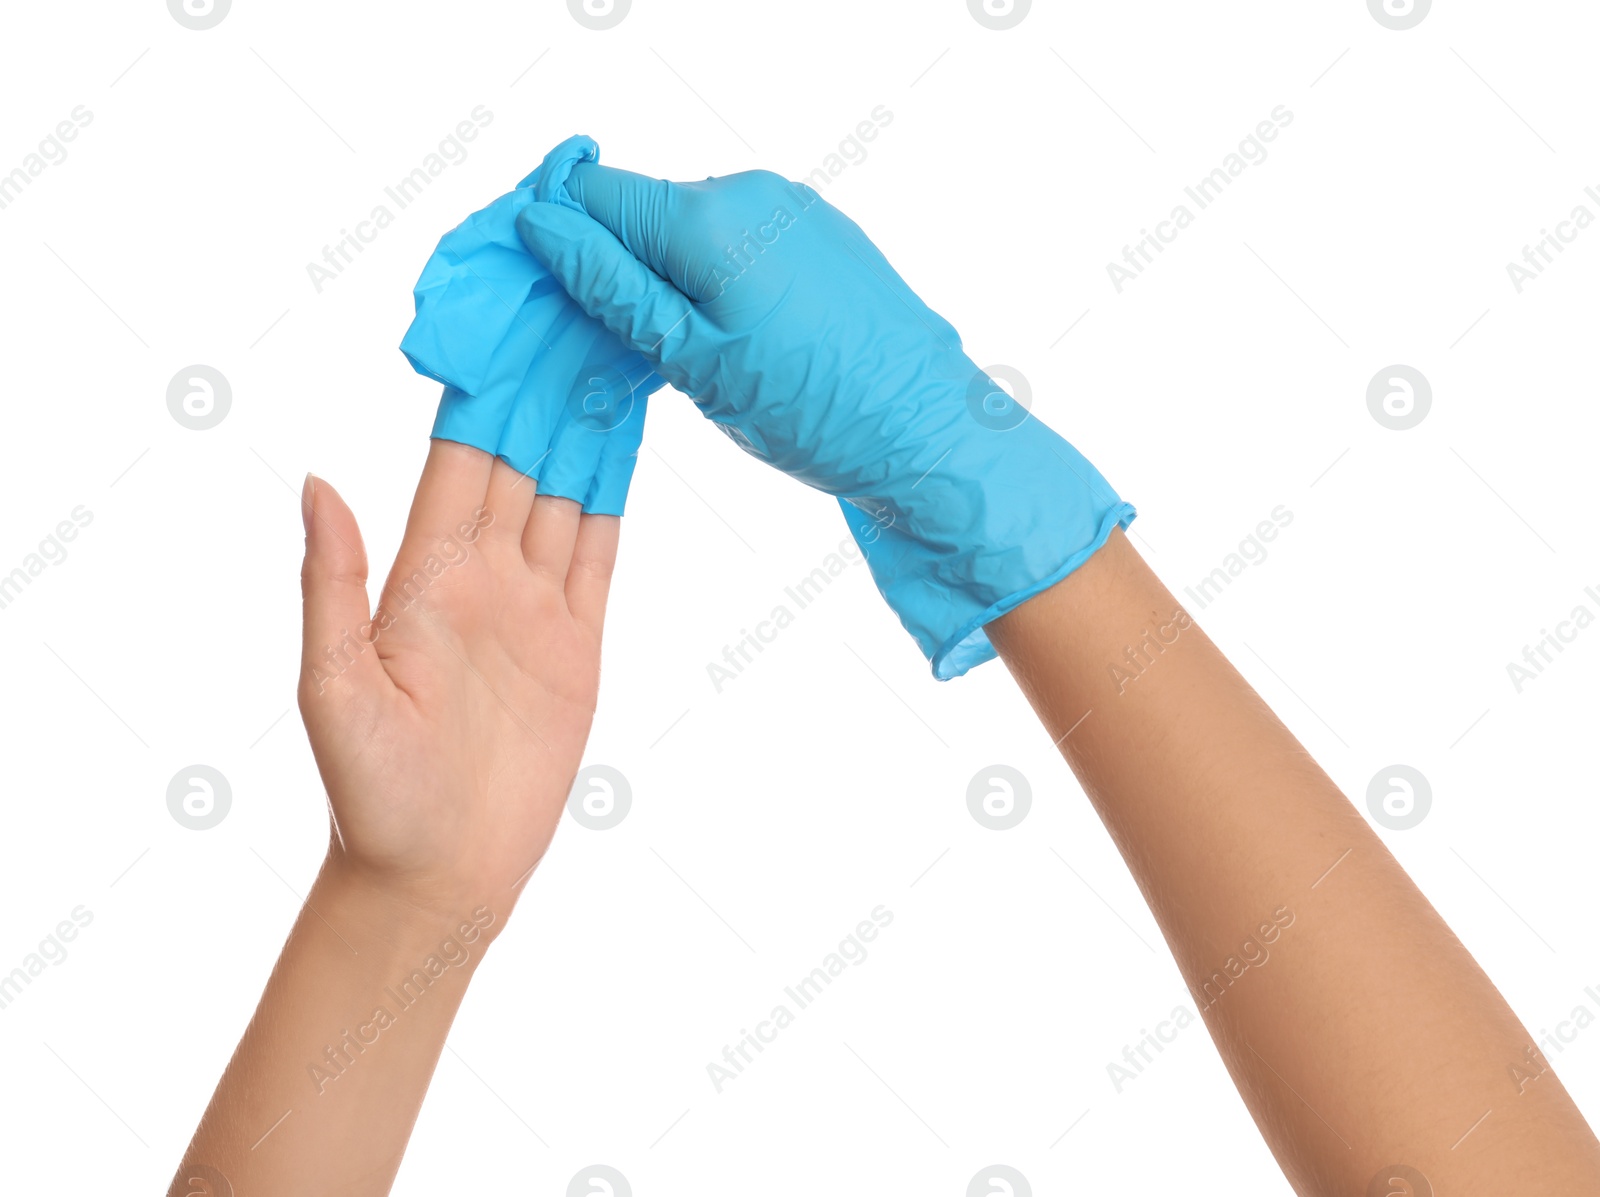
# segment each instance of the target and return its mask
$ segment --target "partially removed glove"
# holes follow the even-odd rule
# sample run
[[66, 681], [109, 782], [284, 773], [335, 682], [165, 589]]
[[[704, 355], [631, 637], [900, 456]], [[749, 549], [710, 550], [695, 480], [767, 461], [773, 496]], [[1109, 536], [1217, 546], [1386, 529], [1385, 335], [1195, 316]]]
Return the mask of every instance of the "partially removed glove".
[[983, 626], [1075, 570], [1136, 512], [1074, 448], [1037, 419], [962, 352], [958, 333], [915, 295], [858, 226], [808, 188], [763, 171], [676, 185], [583, 161], [519, 212], [516, 226], [530, 249], [587, 312], [603, 321], [745, 450], [838, 500], [882, 593], [944, 680], [995, 656]]
[[519, 239], [515, 226], [518, 213], [538, 199], [551, 199], [578, 160], [595, 161], [598, 150], [588, 138], [571, 138], [555, 148], [519, 186], [444, 235], [414, 289], [416, 315], [400, 346], [417, 372], [446, 385], [431, 435], [492, 452], [537, 481], [540, 493], [577, 500], [589, 512], [621, 515], [641, 440], [648, 396], [664, 383], [642, 356], [624, 346], [605, 326], [580, 310]]

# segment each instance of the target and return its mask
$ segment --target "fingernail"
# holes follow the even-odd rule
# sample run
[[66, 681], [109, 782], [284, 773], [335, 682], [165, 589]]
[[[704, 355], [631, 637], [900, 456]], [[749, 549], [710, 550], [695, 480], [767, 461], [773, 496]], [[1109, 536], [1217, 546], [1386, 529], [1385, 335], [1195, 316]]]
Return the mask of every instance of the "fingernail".
[[308, 471], [302, 488], [301, 503], [304, 528], [307, 536], [310, 536], [313, 518], [316, 484], [316, 477]]

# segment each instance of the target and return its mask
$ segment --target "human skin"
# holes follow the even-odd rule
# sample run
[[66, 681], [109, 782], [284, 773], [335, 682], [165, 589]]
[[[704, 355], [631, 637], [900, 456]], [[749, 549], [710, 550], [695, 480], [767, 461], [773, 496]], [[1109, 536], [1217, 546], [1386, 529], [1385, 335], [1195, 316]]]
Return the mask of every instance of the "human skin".
[[[618, 518], [585, 514], [570, 500], [538, 496], [532, 481], [478, 449], [434, 441], [377, 617], [369, 609], [366, 557], [354, 516], [329, 484], [308, 477], [305, 491], [304, 646], [298, 702], [328, 795], [331, 833], [327, 857], [250, 1023], [201, 1121], [168, 1194], [223, 1194], [216, 1172], [242, 1197], [362, 1197], [388, 1193], [457, 1007], [486, 949], [504, 927], [520, 889], [550, 843], [586, 743], [597, 695], [601, 630], [619, 534]], [[360, 631], [376, 617], [376, 639]]]
[[[328, 484], [308, 482], [302, 711], [328, 793], [333, 826], [327, 860], [169, 1193], [212, 1193], [213, 1168], [241, 1194], [387, 1194], [455, 1012], [482, 955], [504, 925], [521, 885], [550, 842], [587, 735], [597, 689], [600, 634], [619, 522], [534, 493], [529, 481], [475, 449], [435, 441], [380, 611], [381, 632], [371, 645], [345, 635], [367, 622], [366, 563], [354, 517]], [[989, 635], [1085, 788], [1141, 886], [1246, 1104], [1298, 1194], [1362, 1194], [1397, 1163], [1418, 1170], [1439, 1194], [1593, 1193], [1600, 1178], [1600, 1146], [1552, 1071], [1519, 1088], [1509, 1073], [1532, 1040], [1481, 970], [1349, 803], [1117, 532], [1077, 572], [989, 625]], [[403, 1003], [394, 989], [431, 960], [440, 962]], [[374, 1034], [377, 1005], [392, 1015]]]
[[[1118, 532], [1079, 571], [987, 626], [988, 634], [1099, 813], [1147, 900], [1245, 1104], [1296, 1192], [1306, 1197], [1424, 1193], [1398, 1183], [1368, 1186], [1398, 1163], [1419, 1171], [1439, 1197], [1496, 1197], [1513, 1192], [1563, 1197], [1600, 1192], [1600, 1144], [1552, 1070], [1519, 1085], [1510, 1067], [1537, 1074], [1524, 1053], [1534, 1042], [1495, 987], [1356, 810]], [[1227, 1177], [1195, 1178], [1197, 1190], [1222, 1189]], [[1232, 977], [1228, 958], [1261, 961]]]

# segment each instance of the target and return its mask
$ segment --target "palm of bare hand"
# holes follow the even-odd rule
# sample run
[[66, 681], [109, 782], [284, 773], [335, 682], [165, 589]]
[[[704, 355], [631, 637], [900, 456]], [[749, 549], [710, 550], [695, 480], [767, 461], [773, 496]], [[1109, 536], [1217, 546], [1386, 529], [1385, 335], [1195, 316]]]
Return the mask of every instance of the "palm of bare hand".
[[435, 441], [397, 558], [374, 615], [367, 617], [365, 557], [352, 514], [324, 482], [314, 485], [306, 571], [306, 641], [300, 690], [301, 708], [332, 807], [336, 850], [348, 864], [428, 905], [455, 905], [518, 886], [550, 843], [588, 735], [598, 686], [600, 630], [618, 533], [616, 518], [584, 515], [567, 499], [534, 498], [534, 483], [504, 464], [468, 447]]

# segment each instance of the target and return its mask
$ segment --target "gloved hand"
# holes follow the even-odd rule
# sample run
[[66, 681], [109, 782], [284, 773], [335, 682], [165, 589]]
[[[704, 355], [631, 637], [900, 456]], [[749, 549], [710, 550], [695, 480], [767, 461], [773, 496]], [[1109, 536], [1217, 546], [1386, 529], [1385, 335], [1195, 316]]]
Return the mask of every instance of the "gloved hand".
[[418, 372], [446, 385], [432, 433], [434, 438], [464, 443], [496, 455], [537, 481], [540, 493], [574, 499], [592, 513], [621, 515], [642, 436], [647, 396], [664, 384], [639, 354], [624, 347], [608, 329], [582, 312], [522, 244], [515, 230], [516, 214], [539, 197], [550, 197], [579, 158], [597, 154], [589, 139], [567, 139], [514, 190], [468, 218], [441, 240], [415, 287], [416, 315], [400, 346]]
[[956, 329], [920, 301], [858, 227], [809, 188], [760, 171], [690, 183], [671, 183], [580, 161], [562, 183], [519, 212], [516, 227], [530, 250], [586, 312], [602, 321], [747, 451], [838, 500], [883, 595], [931, 661], [936, 678], [952, 678], [995, 655], [983, 626], [1074, 570], [1135, 513], [1074, 448], [1032, 416], [963, 353]]

